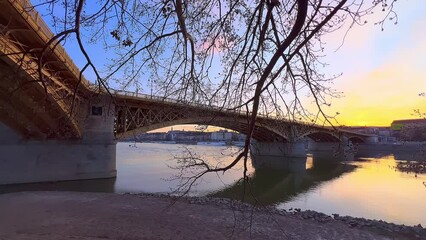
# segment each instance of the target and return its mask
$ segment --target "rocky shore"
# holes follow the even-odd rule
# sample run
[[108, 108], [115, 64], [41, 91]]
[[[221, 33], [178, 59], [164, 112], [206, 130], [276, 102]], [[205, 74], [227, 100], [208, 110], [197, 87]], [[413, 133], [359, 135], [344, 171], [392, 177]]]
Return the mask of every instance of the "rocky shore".
[[188, 197], [176, 198], [165, 195], [147, 194], [121, 194], [70, 192], [21, 192], [0, 195], [0, 240], [43, 239], [91, 239], [95, 240], [106, 239], [260, 239], [394, 239], [426, 239], [426, 230], [421, 226], [407, 226], [366, 219], [335, 215], [331, 216], [312, 211], [302, 211], [296, 208], [289, 211], [279, 210], [273, 207], [262, 207], [227, 199], [203, 197]]
[[426, 229], [420, 224], [413, 226], [409, 226], [402, 224], [397, 224], [388, 222], [381, 220], [375, 220], [346, 216], [341, 216], [338, 214], [333, 214], [332, 216], [322, 213], [310, 210], [303, 211], [297, 208], [288, 210], [278, 209], [272, 206], [255, 206], [251, 204], [229, 199], [205, 197], [184, 197], [174, 198], [168, 195], [156, 194], [139, 194], [125, 193], [131, 195], [135, 195], [141, 197], [148, 197], [146, 196], [159, 197], [169, 199], [174, 199], [180, 201], [184, 201], [191, 204], [212, 205], [220, 207], [228, 208], [239, 211], [252, 211], [264, 213], [273, 214], [307, 220], [308, 219], [319, 223], [340, 222], [351, 228], [358, 228], [365, 229], [385, 235], [398, 238], [398, 237], [410, 239], [426, 239]]

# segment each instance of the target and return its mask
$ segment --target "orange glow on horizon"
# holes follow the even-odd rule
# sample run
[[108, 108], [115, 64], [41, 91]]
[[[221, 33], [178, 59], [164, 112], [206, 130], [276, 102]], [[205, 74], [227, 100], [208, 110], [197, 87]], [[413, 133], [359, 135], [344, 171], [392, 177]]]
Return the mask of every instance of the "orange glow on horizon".
[[[413, 110], [418, 109], [426, 114], [426, 98], [418, 95], [426, 90], [426, 68], [424, 64], [426, 60], [426, 32], [420, 30], [426, 23], [426, 18], [422, 16], [415, 17], [405, 16], [405, 25], [383, 32], [371, 30], [371, 36], [364, 33], [357, 35], [353, 38], [348, 38], [343, 48], [330, 56], [331, 67], [339, 69], [334, 72], [340, 72], [344, 74], [334, 81], [333, 89], [343, 93], [344, 97], [331, 100], [332, 106], [327, 109], [329, 113], [339, 112], [338, 120], [340, 124], [351, 126], [389, 126], [393, 120], [419, 118]], [[416, 11], [408, 8], [407, 12]], [[354, 32], [362, 33], [362, 29]]]

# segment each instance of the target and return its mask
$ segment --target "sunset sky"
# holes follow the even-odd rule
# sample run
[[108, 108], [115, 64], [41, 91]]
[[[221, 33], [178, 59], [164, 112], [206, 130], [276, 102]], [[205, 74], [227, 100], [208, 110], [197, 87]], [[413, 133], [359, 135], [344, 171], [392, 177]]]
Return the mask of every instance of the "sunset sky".
[[[344, 31], [334, 33], [326, 38], [327, 45], [326, 50], [327, 56], [324, 60], [330, 64], [324, 71], [330, 74], [344, 74], [336, 80], [331, 87], [342, 93], [343, 97], [331, 100], [332, 106], [325, 110], [331, 114], [339, 112], [338, 120], [340, 124], [362, 126], [389, 126], [394, 119], [402, 119], [415, 118], [413, 109], [419, 109], [426, 112], [426, 97], [421, 97], [417, 94], [426, 91], [426, 5], [424, 0], [407, 0], [396, 2], [395, 9], [398, 15], [398, 24], [394, 25], [392, 21], [387, 23], [383, 32], [378, 25], [374, 25], [375, 19], [371, 18], [365, 26], [355, 26], [349, 32], [342, 47], [338, 48], [342, 42]], [[76, 48], [70, 45], [65, 45], [68, 52], [80, 68], [84, 63], [80, 54], [76, 52]], [[93, 49], [95, 59], [101, 59], [106, 57], [98, 54]], [[86, 77], [90, 80], [95, 79], [87, 73]], [[193, 130], [193, 126], [186, 129]]]
[[[343, 46], [336, 52], [330, 51], [327, 58], [330, 65], [328, 71], [344, 74], [335, 81], [333, 88], [343, 92], [343, 98], [333, 100], [329, 112], [340, 112], [339, 123], [347, 125], [360, 125], [387, 126], [395, 119], [416, 118], [413, 114], [413, 109], [419, 109], [426, 112], [426, 98], [417, 96], [426, 90], [426, 4], [420, 0], [397, 1], [395, 9], [398, 14], [398, 24], [394, 25], [391, 21], [385, 26], [385, 30], [381, 31], [379, 26], [373, 26], [372, 21], [365, 26], [353, 28], [349, 33]], [[329, 45], [338, 46], [344, 33], [340, 32], [332, 35], [328, 41]]]

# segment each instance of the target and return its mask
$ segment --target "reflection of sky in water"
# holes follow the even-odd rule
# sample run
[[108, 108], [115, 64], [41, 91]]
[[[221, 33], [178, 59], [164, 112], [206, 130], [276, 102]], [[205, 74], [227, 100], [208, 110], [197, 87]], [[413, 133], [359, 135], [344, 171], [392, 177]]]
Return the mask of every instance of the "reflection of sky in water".
[[[117, 143], [117, 164], [118, 176], [115, 186], [116, 192], [149, 192], [164, 193], [177, 188], [178, 182], [170, 179], [177, 174], [177, 170], [170, 168], [176, 165], [176, 160], [173, 156], [180, 157], [185, 147], [207, 160], [211, 165], [215, 165], [219, 163], [226, 164], [233, 160], [238, 149], [235, 147], [217, 146], [166, 144], [144, 143], [137, 143], [135, 148], [132, 144], [126, 143]], [[242, 177], [242, 163], [235, 168], [228, 171], [224, 174], [209, 173], [202, 178], [201, 183], [196, 186], [192, 189], [191, 194], [196, 195], [205, 194], [213, 189], [222, 188], [236, 181]], [[249, 172], [253, 171], [249, 163]]]
[[426, 175], [420, 175], [416, 178], [413, 174], [402, 173], [395, 170], [396, 162], [392, 156], [390, 156], [363, 162], [354, 162], [353, 164], [360, 166], [355, 171], [348, 173], [341, 177], [322, 183], [317, 187], [299, 195], [287, 203], [281, 203], [277, 207], [287, 209], [292, 208], [311, 209], [329, 214], [336, 213], [343, 215], [357, 216], [374, 219], [382, 219], [390, 221], [408, 224], [419, 224], [426, 225], [426, 187], [422, 184], [426, 179]]
[[[262, 204], [272, 204], [284, 209], [297, 208], [314, 210], [328, 214], [337, 213], [341, 215], [346, 215], [362, 217], [412, 225], [420, 223], [426, 226], [426, 188], [422, 182], [426, 182], [426, 174], [419, 174], [417, 178], [412, 174], [407, 174], [395, 170], [396, 162], [393, 156], [368, 158], [364, 161], [350, 162], [358, 168], [348, 165], [337, 164], [329, 159], [315, 155], [308, 155], [306, 162], [306, 171], [294, 172], [264, 170], [255, 172], [249, 165], [250, 181], [250, 187], [246, 193], [255, 195]], [[221, 161], [225, 164], [230, 162], [236, 158], [230, 154], [237, 151], [236, 147], [229, 148], [222, 146], [202, 146], [171, 144], [137, 143], [135, 148], [133, 143], [117, 143], [117, 167], [118, 175], [116, 179], [104, 179], [50, 183], [27, 184], [8, 186], [0, 186], [0, 193], [6, 192], [40, 190], [85, 191], [116, 192], [120, 193], [129, 192], [138, 193], [142, 192], [165, 193], [176, 188], [177, 181], [168, 181], [177, 171], [167, 166], [174, 166], [176, 162], [172, 155], [180, 156], [183, 147], [187, 147], [212, 163]], [[242, 186], [237, 182], [242, 176], [242, 162], [236, 168], [230, 170], [223, 174], [210, 174], [203, 178], [202, 182], [191, 191], [190, 195], [208, 195], [220, 197], [241, 198]], [[402, 155], [398, 155], [398, 159], [402, 159]], [[251, 201], [247, 196], [246, 200]]]

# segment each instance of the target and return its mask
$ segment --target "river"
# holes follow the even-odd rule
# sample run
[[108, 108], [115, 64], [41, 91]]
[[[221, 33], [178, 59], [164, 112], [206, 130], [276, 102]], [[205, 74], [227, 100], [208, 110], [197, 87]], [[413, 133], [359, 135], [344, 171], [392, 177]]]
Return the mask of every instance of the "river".
[[[384, 155], [376, 155], [372, 157], [356, 158], [343, 164], [334, 163], [320, 164], [314, 155], [308, 155], [306, 162], [306, 170], [293, 172], [274, 170], [254, 170], [249, 163], [248, 170], [250, 177], [250, 184], [244, 189], [240, 180], [243, 173], [243, 167], [241, 163], [224, 174], [218, 174], [212, 173], [205, 176], [195, 185], [190, 190], [189, 195], [196, 196], [209, 196], [234, 198], [239, 199], [246, 193], [245, 200], [267, 205], [272, 205], [282, 209], [299, 208], [303, 210], [309, 209], [329, 214], [336, 214], [373, 219], [379, 219], [400, 224], [413, 225], [421, 224], [426, 227], [426, 174], [405, 173], [397, 168], [397, 163], [405, 159], [396, 160], [392, 154]], [[215, 165], [222, 166], [234, 160], [238, 148], [234, 147], [149, 143], [117, 143], [117, 178], [109, 179], [74, 181], [51, 183], [23, 184], [18, 185], [0, 186], [0, 193], [41, 190], [106, 192], [125, 193], [170, 193], [179, 188], [182, 179], [178, 161], [182, 161], [185, 152]], [[192, 176], [195, 172], [183, 172], [183, 176]]]

